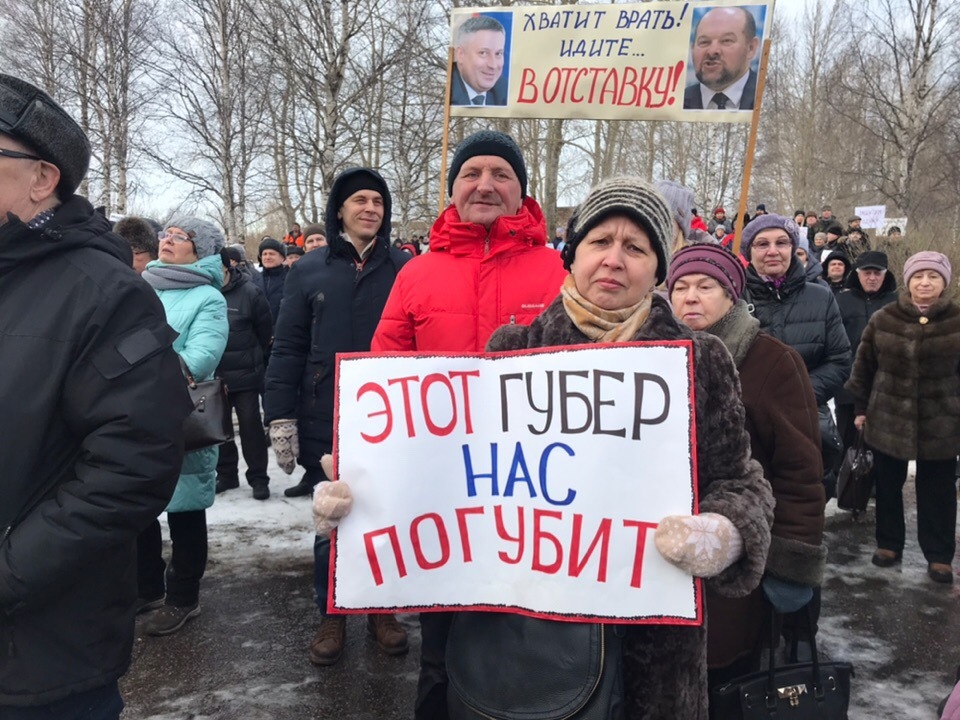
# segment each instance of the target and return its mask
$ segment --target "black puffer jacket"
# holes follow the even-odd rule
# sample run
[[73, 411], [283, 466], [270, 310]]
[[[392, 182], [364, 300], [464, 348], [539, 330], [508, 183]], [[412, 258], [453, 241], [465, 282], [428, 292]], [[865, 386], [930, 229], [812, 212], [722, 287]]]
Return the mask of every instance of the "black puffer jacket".
[[761, 329], [799, 352], [807, 368], [818, 405], [823, 405], [839, 391], [850, 374], [851, 364], [850, 346], [836, 301], [830, 289], [807, 281], [804, 267], [794, 255], [782, 287], [778, 289], [761, 278], [752, 265], [747, 268], [747, 285], [743, 297], [753, 308], [752, 312], [760, 321]]
[[[897, 300], [896, 280], [893, 274], [888, 271], [880, 288], [876, 293], [868, 294], [863, 290], [858, 273], [855, 271], [850, 273], [845, 284], [845, 290], [836, 296], [844, 327], [851, 344], [852, 357], [856, 358], [857, 351], [864, 331], [871, 316], [880, 309], [888, 304]], [[836, 403], [841, 404], [854, 404], [853, 396], [844, 388], [836, 396]]]
[[273, 332], [273, 325], [269, 307], [265, 296], [239, 268], [229, 268], [230, 278], [221, 289], [227, 304], [227, 315], [229, 323], [229, 333], [227, 345], [216, 373], [226, 384], [231, 393], [262, 389], [265, 362]]
[[[335, 380], [335, 357], [337, 353], [367, 351], [398, 271], [412, 256], [389, 245], [391, 198], [384, 182], [384, 220], [374, 248], [362, 261], [353, 244], [342, 236], [336, 208], [330, 200], [327, 209], [328, 246], [309, 252], [291, 268], [285, 287], [283, 302], [267, 372], [264, 405], [265, 422], [288, 418], [297, 418], [302, 465], [311, 466], [319, 461], [321, 453], [329, 451], [332, 442]], [[331, 200], [339, 195], [338, 187], [351, 175], [349, 170], [339, 176], [330, 191]]]
[[260, 272], [252, 271], [252, 281], [264, 294], [268, 303], [274, 328], [278, 320], [281, 302], [283, 297], [285, 282], [290, 268], [284, 265], [273, 268], [265, 268]]
[[136, 536], [161, 513], [173, 494], [183, 457], [182, 422], [192, 407], [172, 344], [176, 335], [166, 323], [163, 307], [153, 290], [133, 272], [130, 245], [111, 232], [107, 221], [76, 195], [65, 202], [42, 230], [31, 230], [16, 219], [0, 226], [0, 396], [3, 410], [0, 414], [0, 659], [0, 707], [48, 704], [74, 693], [100, 687], [119, 678], [129, 667], [134, 634]]

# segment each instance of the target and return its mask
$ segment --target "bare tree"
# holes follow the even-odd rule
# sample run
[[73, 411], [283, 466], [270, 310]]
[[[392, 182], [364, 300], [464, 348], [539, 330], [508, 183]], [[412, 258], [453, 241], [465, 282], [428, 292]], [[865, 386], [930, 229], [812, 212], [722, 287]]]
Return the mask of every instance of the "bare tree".
[[[924, 179], [931, 174], [921, 165], [938, 163], [937, 153], [929, 153], [935, 140], [944, 137], [955, 106], [960, 97], [960, 26], [960, 4], [941, 0], [877, 0], [857, 7], [853, 21], [860, 29], [860, 41], [851, 45], [845, 55], [840, 83], [845, 101], [833, 104], [835, 112], [868, 133], [877, 151], [856, 167], [856, 171], [868, 179], [876, 192], [919, 224], [923, 219], [924, 192], [930, 187]], [[852, 112], [851, 108], [863, 108], [865, 112]]]

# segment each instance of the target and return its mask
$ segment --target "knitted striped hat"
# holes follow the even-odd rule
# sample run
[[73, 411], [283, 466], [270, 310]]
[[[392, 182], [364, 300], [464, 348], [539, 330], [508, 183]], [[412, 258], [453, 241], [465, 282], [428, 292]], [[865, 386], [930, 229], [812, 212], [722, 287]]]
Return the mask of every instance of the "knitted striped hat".
[[577, 246], [591, 229], [609, 217], [622, 215], [637, 223], [648, 235], [658, 257], [657, 284], [662, 283], [666, 276], [670, 258], [672, 231], [672, 214], [665, 199], [652, 184], [639, 177], [621, 176], [604, 180], [592, 189], [570, 219], [567, 229], [567, 243], [563, 252], [564, 267], [569, 271], [574, 259]]

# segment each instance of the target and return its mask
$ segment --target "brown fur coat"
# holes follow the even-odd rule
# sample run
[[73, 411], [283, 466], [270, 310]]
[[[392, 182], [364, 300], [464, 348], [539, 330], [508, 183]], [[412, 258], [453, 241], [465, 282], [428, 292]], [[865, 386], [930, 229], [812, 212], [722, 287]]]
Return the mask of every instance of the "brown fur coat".
[[889, 304], [871, 316], [860, 343], [851, 377], [845, 387], [853, 396], [857, 414], [866, 414], [865, 439], [868, 444], [886, 454], [901, 459], [945, 460], [957, 456], [960, 442], [960, 308], [950, 300], [940, 300], [927, 311], [926, 324], [907, 294], [903, 293], [896, 303]]
[[[655, 295], [649, 317], [633, 340], [693, 339], [695, 377], [700, 511], [720, 513], [730, 519], [743, 537], [745, 552], [741, 559], [718, 576], [706, 581], [711, 590], [729, 597], [745, 596], [757, 587], [765, 568], [770, 543], [774, 504], [769, 483], [764, 478], [760, 465], [750, 459], [750, 439], [744, 427], [745, 413], [740, 398], [740, 385], [731, 356], [718, 338], [691, 331], [676, 320], [667, 302]], [[706, 646], [705, 629], [673, 626], [629, 626], [624, 645], [625, 717], [631, 720], [707, 720]], [[558, 297], [529, 327], [503, 326], [492, 336], [487, 348], [489, 352], [582, 344], [591, 342], [572, 324]]]

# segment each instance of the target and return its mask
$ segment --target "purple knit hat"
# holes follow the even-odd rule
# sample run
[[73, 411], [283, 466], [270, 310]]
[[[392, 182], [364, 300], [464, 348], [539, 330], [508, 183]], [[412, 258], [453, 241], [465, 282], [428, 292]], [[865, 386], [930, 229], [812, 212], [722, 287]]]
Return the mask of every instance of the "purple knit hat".
[[795, 221], [791, 218], [774, 214], [764, 214], [749, 222], [743, 229], [741, 239], [741, 252], [746, 258], [750, 258], [750, 247], [757, 234], [764, 230], [774, 228], [784, 229], [790, 238], [795, 252], [799, 243], [799, 229]]
[[916, 273], [923, 270], [932, 270], [940, 274], [945, 279], [945, 284], [948, 288], [951, 282], [952, 270], [950, 261], [944, 254], [933, 251], [921, 251], [909, 257], [904, 264], [904, 288], [908, 285], [911, 277]]
[[741, 262], [728, 251], [719, 245], [711, 243], [690, 245], [676, 252], [670, 263], [668, 279], [668, 292], [672, 293], [674, 286], [678, 279], [686, 275], [702, 273], [714, 279], [729, 292], [735, 303], [740, 299], [745, 283], [745, 274]]

